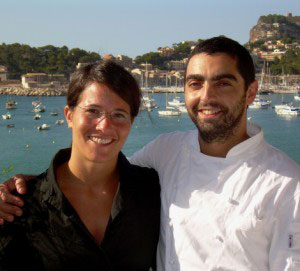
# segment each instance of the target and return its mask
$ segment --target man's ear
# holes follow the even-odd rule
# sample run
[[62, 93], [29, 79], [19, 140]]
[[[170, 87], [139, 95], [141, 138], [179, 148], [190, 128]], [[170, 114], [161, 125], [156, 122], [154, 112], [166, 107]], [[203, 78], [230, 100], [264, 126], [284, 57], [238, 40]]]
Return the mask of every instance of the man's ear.
[[72, 128], [73, 111], [68, 105], [67, 105], [64, 108], [64, 114], [69, 128]]
[[250, 84], [247, 90], [246, 97], [246, 101], [247, 105], [253, 104], [252, 103], [254, 100], [257, 94], [258, 90], [258, 83], [256, 80]]

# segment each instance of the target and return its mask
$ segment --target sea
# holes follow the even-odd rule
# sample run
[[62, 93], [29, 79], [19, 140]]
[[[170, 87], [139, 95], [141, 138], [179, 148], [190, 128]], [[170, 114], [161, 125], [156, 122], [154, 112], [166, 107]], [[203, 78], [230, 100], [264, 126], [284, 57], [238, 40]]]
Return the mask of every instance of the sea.
[[[46, 106], [46, 111], [40, 114], [43, 116], [38, 120], [33, 120], [32, 103], [38, 97], [24, 96], [12, 96], [0, 95], [0, 115], [6, 114], [5, 104], [8, 98], [13, 98], [17, 103], [17, 109], [11, 110], [12, 119], [6, 120], [0, 119], [0, 183], [12, 176], [19, 173], [28, 174], [38, 174], [44, 171], [48, 166], [54, 154], [60, 149], [70, 146], [71, 142], [71, 131], [67, 126], [66, 122], [62, 125], [55, 125], [57, 119], [64, 119], [63, 111], [66, 101], [66, 97], [62, 96], [56, 97], [43, 97], [38, 99]], [[300, 164], [300, 116], [293, 116], [286, 117], [277, 115], [272, 107], [283, 102], [293, 102], [295, 105], [300, 106], [299, 102], [294, 100], [295, 94], [272, 94], [264, 97], [272, 101], [272, 105], [267, 109], [248, 109], [248, 113], [249, 121], [253, 122], [259, 125], [263, 128], [266, 140], [271, 144], [285, 152], [294, 160]], [[122, 151], [128, 156], [132, 155], [135, 151], [141, 148], [160, 134], [175, 131], [187, 131], [195, 128], [188, 115], [184, 113], [177, 117], [165, 117], [159, 116], [157, 111], [161, 110], [165, 107], [166, 95], [163, 93], [152, 94], [159, 107], [150, 112], [144, 111], [140, 112], [134, 122], [128, 139]], [[50, 125], [50, 129], [39, 131], [36, 127], [44, 123]], [[14, 124], [14, 128], [7, 128], [7, 124]], [[58, 116], [52, 116], [50, 112], [57, 112]], [[183, 94], [175, 94], [183, 98]]]

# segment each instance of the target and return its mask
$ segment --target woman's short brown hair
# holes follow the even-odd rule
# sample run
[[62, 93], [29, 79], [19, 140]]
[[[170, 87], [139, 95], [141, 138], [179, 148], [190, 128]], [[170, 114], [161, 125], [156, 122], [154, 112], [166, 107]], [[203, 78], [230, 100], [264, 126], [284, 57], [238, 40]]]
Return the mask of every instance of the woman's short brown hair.
[[79, 100], [81, 94], [88, 85], [94, 82], [104, 84], [108, 87], [121, 98], [130, 105], [130, 113], [133, 118], [137, 116], [139, 109], [141, 101], [141, 91], [136, 81], [132, 75], [124, 68], [116, 63], [112, 61], [104, 61], [86, 65], [80, 68], [74, 72], [71, 76], [67, 97], [67, 105], [72, 108], [76, 106]]

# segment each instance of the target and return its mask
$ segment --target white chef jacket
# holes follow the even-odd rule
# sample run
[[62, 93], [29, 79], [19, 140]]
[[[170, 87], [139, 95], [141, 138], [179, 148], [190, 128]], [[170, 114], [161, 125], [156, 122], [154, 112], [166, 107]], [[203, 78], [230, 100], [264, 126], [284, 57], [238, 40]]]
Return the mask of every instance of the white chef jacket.
[[260, 271], [269, 270], [275, 271], [300, 270], [300, 169], [299, 165], [282, 152], [268, 144], [264, 140], [261, 128], [252, 124], [248, 124], [248, 134], [250, 138], [234, 147], [230, 150], [225, 158], [208, 156], [201, 153], [198, 141], [198, 131], [193, 131], [164, 134], [148, 144], [131, 158], [131, 162], [143, 166], [152, 167], [158, 171], [161, 184], [161, 195], [162, 205], [160, 235], [157, 256], [158, 271], [181, 270], [185, 271], [214, 270]]

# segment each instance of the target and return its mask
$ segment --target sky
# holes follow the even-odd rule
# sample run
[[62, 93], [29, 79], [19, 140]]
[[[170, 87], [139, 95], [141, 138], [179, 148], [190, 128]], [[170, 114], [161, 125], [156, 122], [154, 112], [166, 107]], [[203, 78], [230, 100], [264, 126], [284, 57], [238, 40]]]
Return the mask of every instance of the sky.
[[173, 0], [25, 0], [2, 0], [0, 6], [0, 43], [10, 44], [15, 43], [27, 44], [33, 47], [52, 45], [59, 47], [66, 46], [70, 49], [77, 48], [97, 52], [102, 56], [109, 53], [115, 56], [124, 55], [134, 58], [145, 53], [157, 51], [158, 47], [171, 46], [182, 41], [204, 39], [220, 35], [224, 35], [244, 44], [249, 40], [249, 33], [261, 15], [276, 14], [286, 15], [290, 12], [295, 16], [300, 16], [300, 0]]

